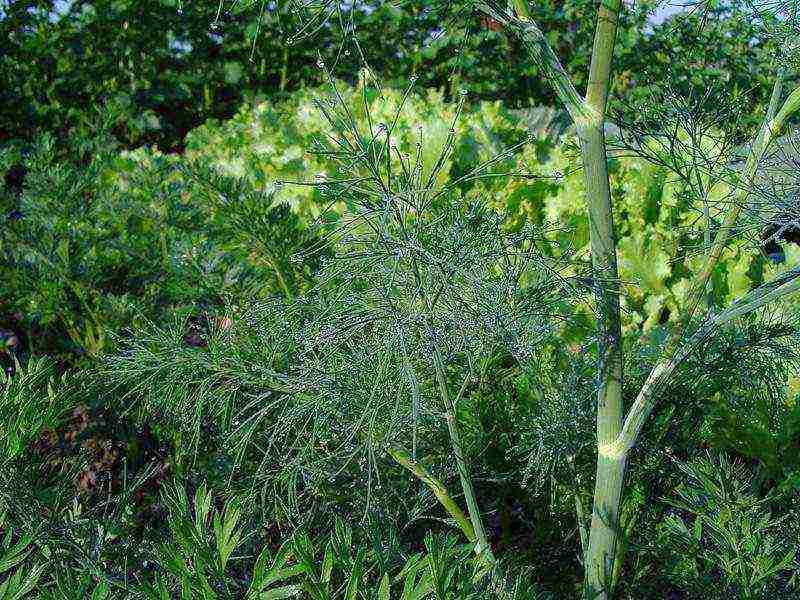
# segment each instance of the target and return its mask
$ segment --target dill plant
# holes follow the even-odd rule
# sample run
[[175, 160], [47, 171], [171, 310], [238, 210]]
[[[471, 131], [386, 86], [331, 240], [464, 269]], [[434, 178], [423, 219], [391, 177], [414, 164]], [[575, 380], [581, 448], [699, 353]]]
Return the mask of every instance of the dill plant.
[[[469, 465], [463, 449], [457, 410], [466, 390], [485, 376], [485, 364], [499, 347], [511, 352], [518, 361], [529, 360], [562, 329], [585, 290], [569, 250], [554, 256], [541, 249], [560, 229], [527, 225], [509, 231], [504, 218], [479, 203], [463, 199], [455, 187], [458, 181], [480, 176], [491, 166], [483, 163], [453, 182], [438, 183], [445, 160], [453, 148], [455, 121], [438, 153], [423, 162], [424, 130], [418, 130], [414, 153], [394, 141], [394, 124], [373, 121], [367, 109], [365, 123], [357, 121], [330, 77], [330, 97], [318, 99], [318, 108], [328, 120], [332, 132], [313, 149], [331, 160], [331, 173], [308, 181], [280, 181], [276, 186], [315, 185], [332, 205], [347, 204], [342, 215], [325, 209], [313, 227], [330, 255], [322, 257], [313, 293], [249, 304], [244, 314], [232, 314], [229, 331], [213, 331], [204, 355], [176, 347], [178, 332], [139, 331], [124, 353], [107, 359], [101, 377], [173, 414], [179, 429], [191, 433], [190, 455], [197, 451], [203, 414], [222, 423], [224, 445], [235, 454], [234, 472], [254, 445], [260, 449], [260, 465], [249, 475], [255, 483], [240, 492], [251, 498], [255, 492], [288, 500], [285, 509], [294, 518], [302, 518], [301, 502], [322, 486], [347, 485], [348, 479], [363, 488], [364, 519], [380, 494], [382, 472], [388, 460], [424, 484], [473, 546], [480, 566], [502, 584], [506, 579], [489, 545]], [[423, 457], [433, 434], [444, 429], [466, 513], [454, 493], [424, 466]], [[392, 109], [395, 121], [403, 106], [404, 99]], [[366, 102], [368, 90], [364, 81], [361, 101]], [[303, 262], [313, 248], [296, 257]]]

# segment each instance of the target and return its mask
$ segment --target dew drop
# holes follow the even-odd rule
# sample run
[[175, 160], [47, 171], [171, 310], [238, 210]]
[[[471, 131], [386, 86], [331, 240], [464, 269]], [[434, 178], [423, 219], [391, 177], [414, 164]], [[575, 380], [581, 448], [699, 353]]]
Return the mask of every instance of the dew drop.
[[317, 66], [321, 69], [325, 67], [325, 65], [324, 61], [320, 60], [317, 61]]
[[418, 80], [418, 76], [416, 75], [414, 75], [410, 77], [410, 81], [412, 84], [416, 82]]
[[465, 96], [468, 94], [468, 90], [463, 88], [459, 90], [459, 92], [461, 96]]

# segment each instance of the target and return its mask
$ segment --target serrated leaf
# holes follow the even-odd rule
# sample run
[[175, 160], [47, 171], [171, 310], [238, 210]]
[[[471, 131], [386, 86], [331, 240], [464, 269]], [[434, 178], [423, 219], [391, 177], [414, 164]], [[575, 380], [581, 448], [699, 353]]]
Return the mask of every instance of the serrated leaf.
[[328, 544], [325, 551], [325, 555], [323, 560], [322, 569], [321, 579], [323, 583], [328, 584], [330, 580], [332, 570], [334, 561], [333, 552], [331, 548], [330, 544]]
[[378, 592], [378, 600], [390, 600], [390, 583], [388, 575], [384, 574], [381, 579]]
[[257, 596], [258, 600], [277, 600], [299, 596], [302, 591], [301, 587], [297, 585], [291, 585], [272, 589], [262, 592]]
[[92, 592], [91, 600], [103, 600], [110, 595], [110, 589], [108, 585], [105, 581], [100, 581]]

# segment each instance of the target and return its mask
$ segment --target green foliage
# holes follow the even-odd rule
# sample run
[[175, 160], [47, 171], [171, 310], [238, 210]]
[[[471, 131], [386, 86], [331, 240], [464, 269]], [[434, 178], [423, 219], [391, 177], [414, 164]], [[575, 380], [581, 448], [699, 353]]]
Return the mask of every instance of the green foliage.
[[238, 559], [232, 555], [253, 532], [245, 536], [239, 522], [242, 512], [237, 502], [228, 502], [220, 512], [215, 511], [210, 493], [202, 483], [194, 497], [194, 517], [182, 485], [174, 485], [166, 493], [171, 536], [155, 550], [157, 568], [152, 583], [144, 582], [140, 588], [145, 597], [154, 600], [169, 600], [176, 591], [183, 597], [210, 599], [238, 597], [255, 600], [286, 598], [306, 598], [310, 600], [383, 600], [395, 598], [399, 600], [462, 600], [493, 597], [514, 600], [542, 598], [532, 586], [523, 592], [521, 575], [501, 596], [493, 595], [482, 578], [473, 576], [468, 558], [471, 548], [467, 545], [456, 545], [451, 535], [445, 538], [428, 533], [424, 538], [425, 552], [405, 557], [398, 548], [396, 538], [355, 539], [352, 527], [335, 515], [333, 530], [327, 541], [318, 546], [306, 530], [296, 529], [280, 546], [274, 556], [266, 546], [258, 554], [252, 566], [252, 575], [245, 578], [235, 577], [228, 562]]
[[[346, 211], [343, 201], [326, 205], [319, 183], [341, 181], [348, 175], [317, 152], [305, 153], [322, 139], [328, 126], [315, 102], [331, 100], [319, 90], [307, 90], [279, 104], [266, 103], [244, 108], [224, 126], [212, 121], [188, 134], [185, 158], [166, 156], [144, 149], [114, 157], [102, 142], [74, 141], [85, 152], [106, 148], [82, 169], [56, 162], [53, 138], [44, 137], [26, 160], [30, 170], [21, 199], [5, 198], [9, 210], [18, 209], [23, 217], [11, 222], [2, 240], [6, 258], [1, 268], [6, 312], [20, 312], [31, 335], [38, 328], [66, 332], [75, 349], [93, 356], [107, 349], [108, 332], [130, 325], [139, 312], [162, 323], [175, 310], [187, 314], [193, 306], [214, 310], [224, 299], [246, 295], [263, 299], [276, 292], [291, 297], [307, 284], [318, 266], [313, 257], [306, 265], [290, 262], [289, 255], [313, 244], [305, 230], [313, 220]], [[494, 102], [461, 109], [430, 90], [424, 96], [408, 95], [397, 118], [390, 143], [412, 156], [418, 139], [422, 141], [420, 160], [424, 172], [430, 172], [456, 121], [453, 150], [439, 167], [436, 184], [457, 190], [468, 199], [487, 199], [508, 218], [512, 230], [529, 223], [557, 222], [565, 225], [550, 253], [557, 255], [571, 246], [581, 255], [588, 247], [588, 227], [582, 204], [582, 174], [571, 167], [574, 158], [567, 145], [551, 146], [547, 140], [527, 138], [523, 121]], [[682, 313], [688, 279], [699, 267], [701, 257], [688, 252], [674, 259], [674, 250], [697, 243], [696, 213], [702, 209], [682, 182], [672, 182], [665, 170], [640, 159], [622, 157], [611, 160], [611, 178], [618, 228], [621, 279], [638, 285], [625, 285], [624, 330], [631, 334], [646, 333], [655, 325]], [[725, 254], [713, 289], [719, 304], [742, 294], [765, 278], [777, 276], [788, 267], [768, 265], [743, 243]], [[369, 91], [367, 104], [374, 123], [391, 120], [404, 95], [387, 87], [380, 95]], [[337, 82], [337, 94], [361, 128], [367, 125], [364, 103], [356, 90]], [[503, 185], [498, 177], [476, 177], [474, 169], [492, 159], [492, 172], [507, 175]], [[21, 158], [19, 152], [9, 149], [4, 156], [5, 169]], [[721, 182], [714, 190], [712, 200], [723, 199], [731, 189]], [[291, 120], [278, 117], [288, 112], [297, 116]]]
[[30, 545], [33, 537], [24, 534], [12, 543], [14, 530], [7, 528], [5, 522], [6, 514], [5, 507], [0, 504], [0, 532], [4, 532], [5, 536], [0, 543], [0, 574], [6, 573], [4, 580], [0, 584], [0, 597], [4, 600], [21, 600], [26, 597], [30, 599], [30, 592], [36, 588], [45, 571], [45, 565], [36, 565], [28, 569], [24, 563], [31, 551]]
[[[500, 55], [518, 52], [505, 36], [471, 37], [453, 60], [438, 65], [437, 54], [459, 40], [452, 30], [415, 53], [400, 46], [422, 46], [441, 16], [419, 8], [406, 15], [389, 4], [355, 19], [380, 51], [376, 70], [385, 77], [410, 62], [418, 85], [446, 84], [441, 91], [367, 87], [376, 72], [360, 71], [357, 88], [333, 78], [331, 90], [305, 89], [283, 100], [248, 103], [226, 124], [211, 119], [187, 136], [183, 158], [144, 148], [115, 155], [112, 134], [130, 144], [150, 139], [182, 148], [183, 129], [199, 114], [222, 116], [258, 78], [242, 65], [243, 43], [223, 57], [204, 29], [210, 5], [171, 31], [151, 27], [150, 16], [165, 19], [172, 6], [77, 2], [70, 23], [15, 32], [14, 48], [41, 54], [47, 35], [70, 41], [99, 29], [78, 51], [85, 69], [71, 84], [115, 98], [97, 116], [61, 109], [66, 101], [34, 60], [17, 75], [41, 80], [53, 104], [28, 103], [34, 127], [44, 114], [62, 134], [71, 130], [77, 165], [62, 163], [62, 141], [43, 135], [27, 154], [12, 144], [0, 155], [0, 172], [23, 162], [30, 170], [21, 196], [2, 195], [2, 212], [15, 215], [1, 237], [0, 311], [22, 313], [31, 345], [42, 327], [63, 336], [93, 360], [110, 351], [98, 372], [81, 371], [81, 394], [125, 414], [137, 407], [139, 423], [166, 418], [177, 474], [204, 481], [192, 498], [177, 483], [163, 494], [165, 539], [153, 550], [131, 537], [131, 495], [147, 473], [96, 505], [66, 504], [56, 493], [41, 502], [34, 465], [4, 460], [3, 492], [21, 532], [17, 547], [3, 546], [17, 570], [4, 581], [0, 596], [24, 594], [45, 571], [17, 561], [34, 538], [37, 564], [61, 565], [39, 598], [112, 598], [135, 589], [148, 598], [282, 598], [385, 600], [543, 597], [532, 583], [491, 590], [471, 547], [426, 534], [425, 553], [406, 556], [395, 538], [384, 544], [367, 518], [357, 534], [337, 515], [321, 545], [306, 530], [334, 511], [380, 511], [383, 524], [432, 516], [437, 507], [386, 454], [388, 444], [406, 445], [453, 490], [470, 478], [458, 462], [468, 458], [482, 475], [504, 471], [502, 492], [489, 489], [481, 504], [510, 491], [514, 477], [537, 496], [549, 486], [551, 516], [532, 533], [536, 568], [569, 580], [578, 566], [568, 546], [557, 570], [544, 557], [564, 541], [546, 538], [575, 519], [595, 457], [591, 448], [595, 378], [586, 334], [593, 311], [574, 308], [589, 264], [572, 259], [588, 248], [583, 183], [571, 145], [533, 138], [522, 121], [497, 101], [466, 106], [466, 98], [503, 96], [509, 106], [543, 94], [520, 75], [538, 75], [530, 66], [498, 70]], [[658, 477], [662, 490], [669, 482], [652, 450], [666, 436], [688, 454], [696, 448], [698, 423], [718, 425], [711, 443], [759, 460], [764, 468], [760, 483], [796, 493], [796, 410], [781, 409], [796, 327], [758, 321], [726, 329], [687, 360], [660, 398], [670, 411], [643, 441], [642, 463], [623, 510], [626, 543]], [[797, 565], [789, 542], [774, 533], [796, 513], [773, 520], [751, 484], [725, 488], [742, 475], [725, 463], [688, 466], [679, 510], [654, 529], [658, 553], [640, 555], [650, 569], [669, 556], [665, 580], [698, 594], [776, 595]], [[684, 311], [687, 281], [701, 265], [686, 249], [703, 233], [694, 224], [702, 206], [690, 186], [668, 181], [668, 169], [621, 156], [610, 161], [622, 280], [627, 284], [625, 332], [647, 346], [625, 371], [628, 404], [667, 328]], [[40, 429], [56, 422], [77, 386], [44, 389], [51, 370], [33, 360], [3, 383], [0, 432], [6, 459], [19, 458]], [[262, 35], [269, 71], [262, 57], [259, 82], [284, 90], [348, 66], [356, 53], [320, 43], [320, 63], [287, 68], [317, 49], [307, 40], [288, 50]], [[540, 1], [533, 10], [549, 38], [569, 23], [577, 25], [555, 45], [570, 69], [585, 74], [593, 23], [582, 16], [594, 3], [580, 0], [556, 8]], [[725, 303], [789, 269], [767, 267], [742, 243], [727, 253], [714, 283], [714, 298]], [[643, 41], [622, 21], [617, 90], [639, 75], [641, 60], [674, 69], [677, 59], [639, 51], [671, 42], [694, 61], [692, 39], [659, 33]], [[725, 24], [701, 39], [705, 47], [725, 39], [711, 69], [702, 64], [687, 87], [702, 87], [720, 65], [763, 62], [762, 48], [727, 39]], [[268, 546], [255, 553], [255, 491], [276, 521], [296, 528], [273, 557]], [[164, 51], [165, 44], [188, 35], [198, 49], [179, 59]], [[129, 584], [128, 558], [139, 573], [149, 573], [145, 556], [157, 563], [151, 581]], [[55, 62], [58, 74], [77, 70], [73, 47]], [[238, 9], [220, 21], [225, 34], [243, 22]], [[201, 309], [207, 314], [190, 335], [185, 316]], [[209, 488], [235, 492], [220, 510]], [[153, 52], [129, 48], [134, 34], [149, 41]], [[242, 34], [275, 33], [269, 19]], [[119, 37], [99, 25], [124, 18]], [[98, 44], [126, 49], [118, 56], [93, 51]], [[720, 205], [730, 190], [724, 183], [709, 198]], [[4, 26], [30, 19], [14, 8]], [[221, 89], [231, 92], [230, 101], [211, 107]], [[401, 44], [388, 43], [396, 28], [409, 37]], [[14, 57], [3, 56], [0, 71], [13, 68]], [[736, 22], [737, 36], [748, 36], [747, 23]], [[84, 135], [100, 122], [103, 136]], [[181, 117], [164, 119], [166, 105]], [[215, 52], [214, 69], [201, 68]]]
[[[170, 579], [178, 583], [183, 597], [202, 598], [234, 597], [226, 576], [229, 561], [233, 552], [244, 540], [241, 529], [237, 524], [240, 518], [240, 510], [234, 503], [228, 503], [219, 514], [212, 507], [212, 498], [203, 484], [197, 491], [194, 498], [195, 516], [191, 515], [185, 490], [179, 486], [166, 491], [165, 501], [170, 514], [169, 525], [172, 539], [155, 550], [155, 558], [157, 565], [164, 569]], [[143, 584], [144, 597], [155, 599], [167, 599], [172, 597], [168, 594], [164, 574], [158, 574], [155, 579], [155, 586]], [[272, 589], [273, 597], [288, 597], [278, 595], [297, 588]], [[259, 581], [254, 581], [248, 596], [253, 594], [263, 583]]]
[[[240, 13], [222, 15], [220, 34], [226, 35], [224, 50], [208, 30], [218, 7], [212, 3], [194, 6], [191, 14], [177, 12], [177, 2], [154, 0], [145, 3], [103, 0], [73, 2], [68, 13], [52, 21], [47, 20], [53, 1], [33, 1], [6, 5], [0, 27], [5, 46], [0, 68], [8, 84], [3, 91], [4, 114], [0, 127], [2, 139], [15, 138], [30, 142], [40, 133], [50, 132], [58, 141], [59, 156], [68, 137], [90, 133], [93, 113], [85, 108], [105, 105], [114, 115], [114, 137], [128, 149], [143, 143], [158, 143], [163, 151], [181, 149], [184, 133], [210, 116], [226, 117], [243, 95], [237, 81], [232, 81], [226, 65], [246, 65], [250, 50], [244, 26], [249, 17]], [[279, 49], [264, 39], [260, 48], [265, 61], [259, 73], [247, 68], [250, 90], [267, 81], [276, 84], [275, 59], [280, 57]], [[179, 42], [189, 44], [191, 52], [181, 52]], [[299, 63], [309, 50], [295, 53]], [[54, 56], [52, 49], [57, 47], [61, 50]]]
[[788, 401], [787, 378], [798, 370], [800, 352], [794, 316], [767, 313], [758, 318], [738, 323], [736, 327], [722, 332], [705, 347], [701, 355], [689, 362], [695, 365], [689, 367], [696, 375], [690, 385], [684, 385], [684, 397], [695, 394], [704, 404], [704, 417], [712, 434], [707, 436], [707, 441], [720, 450], [736, 453], [746, 459], [757, 459], [760, 470], [760, 484], [770, 480], [780, 482], [798, 467], [794, 445], [798, 430], [797, 407]]
[[[149, 0], [145, 3], [115, 0], [76, 0], [67, 14], [51, 20], [52, 0], [30, 0], [7, 5], [0, 20], [0, 39], [4, 40], [0, 76], [7, 84], [0, 92], [4, 111], [0, 121], [0, 143], [12, 139], [31, 144], [40, 133], [50, 132], [56, 140], [58, 156], [69, 159], [68, 139], [93, 132], [96, 115], [86, 107], [104, 107], [113, 120], [113, 137], [127, 150], [142, 144], [156, 144], [163, 151], [183, 151], [185, 133], [210, 118], [228, 119], [245, 100], [278, 95], [324, 81], [315, 65], [318, 50], [329, 63], [338, 58], [340, 76], [350, 78], [358, 64], [359, 51], [354, 47], [341, 48], [330, 28], [322, 27], [312, 38], [285, 45], [286, 32], [297, 28], [298, 16], [283, 7], [279, 16], [272, 5], [209, 2], [178, 11], [178, 0]], [[442, 15], [427, 9], [424, 2], [408, 1], [401, 6], [375, 1], [354, 10], [354, 24], [375, 74], [388, 84], [399, 87], [411, 73], [419, 77], [421, 87], [439, 89], [453, 97], [462, 86], [482, 100], [502, 100], [510, 107], [554, 104], [555, 98], [534, 65], [512, 59], [520, 54], [519, 42], [491, 29], [475, 15], [468, 19], [470, 37], [462, 44], [463, 30], [442, 26], [464, 11], [464, 5], [454, 4]], [[753, 114], [769, 100], [769, 83], [762, 77], [774, 51], [775, 40], [752, 42], [758, 29], [752, 21], [731, 16], [724, 6], [713, 10], [710, 22], [700, 31], [700, 15], [683, 15], [647, 30], [645, 17], [653, 2], [623, 9], [619, 26], [613, 90], [619, 96], [640, 94], [644, 72], [657, 79], [669, 71], [692, 74], [683, 85], [701, 91], [710, 79], [722, 77], [740, 89], [752, 89]], [[592, 0], [571, 0], [554, 4], [548, 0], [532, 2], [531, 11], [579, 89], [584, 89], [594, 32]]]
[[[702, 266], [703, 254], [695, 249], [702, 243], [702, 202], [693, 194], [685, 181], [677, 178], [663, 166], [656, 165], [642, 158], [620, 155], [609, 160], [609, 173], [618, 241], [617, 248], [622, 294], [623, 333], [627, 335], [643, 335], [664, 322], [674, 322], [686, 309], [687, 284]], [[569, 247], [578, 257], [588, 256], [589, 247], [588, 222], [583, 205], [584, 187], [582, 171], [573, 167], [577, 156], [573, 149], [577, 138], [569, 134], [561, 144], [552, 149], [544, 160], [536, 161], [536, 153], [526, 147], [508, 168], [513, 173], [525, 172], [540, 180], [529, 183], [520, 177], [503, 184], [479, 183], [468, 193], [468, 197], [487, 197], [498, 210], [509, 213], [511, 222], [517, 225], [527, 222], [540, 223], [546, 221], [562, 223], [565, 229], [550, 252], [556, 255]], [[742, 238], [731, 242], [721, 259], [713, 280], [713, 295], [716, 305], [725, 306], [763, 282], [778, 278], [792, 267], [770, 264], [761, 253], [754, 253], [752, 240]], [[723, 180], [710, 187], [709, 203], [724, 207], [734, 187]], [[797, 247], [788, 246], [787, 259], [798, 256]], [[704, 185], [709, 186], [708, 175], [704, 175]]]
[[68, 409], [60, 392], [60, 387], [64, 382], [54, 382], [52, 362], [44, 358], [38, 358], [31, 361], [23, 368], [17, 362], [14, 376], [3, 374], [0, 387], [0, 460], [4, 462], [16, 461], [22, 456], [29, 442], [36, 438], [44, 428], [56, 426], [62, 420], [64, 412]]
[[[298, 122], [278, 122], [277, 109], [265, 104], [256, 112], [267, 116], [251, 122], [248, 110], [222, 129], [211, 123], [190, 137], [187, 168], [174, 168], [170, 177], [188, 174], [204, 207], [213, 207], [221, 225], [228, 213], [235, 232], [250, 223], [271, 221], [255, 197], [237, 204], [220, 200], [217, 170], [229, 172], [227, 197], [237, 197], [237, 186], [271, 189], [271, 196], [291, 202], [298, 222], [322, 221], [318, 229], [330, 236], [348, 227], [334, 254], [319, 263], [322, 296], [289, 293], [255, 305], [240, 301], [242, 287], [225, 298], [229, 328], [213, 328], [203, 349], [185, 347], [179, 319], [166, 331], [156, 324], [136, 328], [102, 371], [103, 378], [123, 390], [122, 407], [141, 403], [141, 419], [153, 410], [169, 416], [183, 455], [196, 455], [205, 421], [219, 425], [212, 441], [230, 450], [241, 491], [253, 475], [276, 507], [272, 514], [292, 519], [309, 507], [339, 506], [360, 509], [404, 493], [409, 485], [370, 483], [372, 475], [392, 473], [379, 454], [382, 444], [398, 440], [398, 426], [428, 442], [419, 446], [449, 477], [446, 431], [430, 417], [440, 411], [434, 364], [423, 360], [430, 352], [428, 337], [445, 350], [449, 387], [460, 385], [460, 372], [472, 371], [498, 345], [514, 350], [513, 333], [503, 325], [487, 343], [469, 337], [473, 349], [458, 347], [459, 331], [491, 333], [503, 320], [491, 320], [506, 297], [469, 283], [478, 273], [499, 285], [503, 280], [500, 260], [483, 267], [469, 256], [501, 257], [480, 235], [480, 224], [494, 223], [493, 238], [513, 240], [550, 217], [574, 227], [578, 241], [587, 229], [577, 205], [581, 180], [566, 169], [570, 149], [560, 146], [539, 162], [547, 149], [524, 135], [518, 121], [497, 107], [484, 105], [480, 111], [465, 111], [429, 94], [427, 101], [386, 89], [382, 98], [367, 90], [369, 117], [357, 92], [335, 82], [337, 93], [323, 118], [315, 117], [314, 93], [302, 95], [295, 106]], [[491, 439], [486, 429], [495, 417], [527, 424], [512, 454], [516, 466], [536, 467], [529, 474], [539, 484], [552, 475], [551, 490], [560, 494], [557, 510], [564, 511], [578, 475], [592, 462], [586, 438], [593, 412], [582, 405], [592, 397], [584, 368], [573, 372], [544, 360], [531, 378], [540, 386], [522, 406], [507, 407], [508, 415], [476, 414], [461, 403], [456, 413], [471, 452]], [[625, 268], [643, 280], [644, 296], [670, 292], [664, 281], [673, 273], [655, 254], [642, 261], [643, 246], [662, 253], [651, 239], [655, 230], [675, 239], [669, 223], [696, 206], [663, 182], [663, 172], [621, 157], [611, 167], [623, 203], [620, 218], [632, 261]], [[381, 181], [407, 167], [420, 122], [422, 145], [406, 172], [430, 181], [437, 200], [407, 214], [406, 227], [423, 232], [410, 244], [392, 211], [392, 196], [381, 195]], [[381, 322], [399, 310], [409, 312], [403, 330], [428, 317], [414, 296], [413, 270], [399, 259], [412, 257], [423, 266], [421, 277], [454, 313], [433, 316], [434, 337], [423, 328], [406, 340], [405, 352], [417, 377], [417, 393], [392, 328]], [[501, 156], [491, 164], [497, 171], [541, 176], [533, 187], [521, 176], [503, 189], [472, 174], [495, 153]], [[557, 229], [540, 239], [543, 261], [568, 259], [570, 236]], [[360, 261], [369, 250], [361, 236], [372, 230], [359, 226], [371, 223], [398, 252], [373, 252], [367, 265]], [[305, 143], [324, 153], [332, 150], [314, 142], [332, 129], [340, 152], [326, 162], [301, 154]], [[518, 209], [508, 225], [490, 211], [470, 210], [483, 196]], [[399, 159], [370, 156], [362, 149], [384, 136], [398, 145]], [[397, 174], [395, 203], [416, 201], [410, 179]], [[368, 485], [367, 505], [342, 487], [354, 479]], [[362, 321], [385, 302], [387, 290], [393, 308], [367, 328]], [[126, 191], [139, 189], [134, 176], [124, 175], [115, 179]], [[540, 208], [520, 217], [529, 192], [536, 196]], [[165, 164], [159, 157], [139, 152], [138, 165]], [[551, 184], [553, 166], [562, 166], [565, 177]], [[563, 265], [567, 281], [582, 268]], [[355, 173], [363, 179], [359, 189], [347, 185]], [[444, 288], [436, 282], [443, 267], [448, 274]], [[449, 131], [461, 113], [466, 127]], [[537, 294], [552, 288], [545, 277]], [[317, 171], [323, 175], [308, 182], [306, 173]], [[198, 220], [190, 206], [186, 222]], [[374, 382], [395, 381], [387, 390]], [[523, 147], [521, 160], [509, 150]], [[485, 307], [472, 315], [465, 307]], [[310, 246], [298, 254], [314, 256]], [[256, 151], [281, 144], [280, 150]], [[652, 262], [663, 266], [653, 273]]]
[[[687, 479], [676, 491], [676, 497], [666, 501], [679, 511], [670, 513], [661, 525], [659, 534], [671, 551], [665, 572], [683, 588], [705, 598], [727, 598], [733, 596], [752, 599], [773, 597], [777, 594], [797, 592], [798, 560], [797, 554], [799, 529], [795, 514], [773, 519], [768, 498], [759, 498], [753, 490], [753, 479], [742, 464], [731, 463], [723, 454], [717, 460], [710, 456], [700, 457], [691, 463], [677, 465]], [[793, 574], [792, 584], [782, 576]]]
[[[17, 203], [21, 217], [8, 223], [1, 240], [4, 259], [0, 268], [3, 311], [20, 313], [29, 338], [39, 330], [58, 332], [74, 345], [54, 348], [61, 352], [76, 350], [94, 357], [107, 349], [108, 331], [118, 331], [142, 316], [162, 322], [176, 313], [215, 309], [227, 297], [267, 297], [273, 293], [295, 294], [311, 278], [314, 263], [289, 264], [288, 254], [311, 242], [293, 213], [242, 181], [217, 174], [201, 162], [181, 162], [174, 157], [143, 151], [117, 156], [101, 153], [82, 169], [55, 161], [52, 139], [45, 137], [27, 161], [29, 169], [24, 190]], [[203, 183], [197, 182], [197, 172], [204, 175]]]
[[[27, 157], [11, 148], [2, 156], [5, 170], [21, 160], [30, 168], [21, 197], [4, 196], [4, 207], [21, 215], [9, 222], [1, 241], [5, 258], [0, 269], [4, 313], [21, 313], [29, 342], [46, 334], [58, 345], [53, 351], [96, 355], [110, 348], [108, 334], [132, 323], [139, 313], [158, 322], [170, 322], [173, 313], [186, 314], [193, 309], [214, 312], [224, 299], [243, 296], [264, 298], [278, 292], [290, 298], [308, 285], [318, 260], [310, 251], [308, 262], [290, 262], [290, 255], [314, 244], [306, 229], [315, 216], [328, 218], [319, 189], [312, 186], [275, 186], [275, 180], [305, 180], [307, 172], [326, 172], [323, 160], [304, 155], [303, 148], [323, 136], [326, 124], [313, 104], [313, 92], [303, 92], [285, 104], [261, 104], [254, 111], [244, 110], [225, 127], [211, 124], [192, 132], [184, 159], [145, 149], [115, 155], [102, 139], [73, 141], [88, 160], [83, 167], [71, 167], [56, 160], [53, 138], [43, 137]], [[495, 151], [524, 140], [523, 125], [497, 104], [484, 104], [466, 112], [455, 141], [455, 157], [440, 165], [438, 183], [465, 177], [462, 187], [470, 184], [468, 174]], [[403, 105], [393, 137], [403, 151], [413, 152], [418, 125], [425, 127], [424, 166], [432, 169], [436, 157], [431, 152], [445, 143], [458, 107], [444, 102], [441, 95], [430, 91], [426, 97], [410, 96]], [[386, 89], [382, 99], [374, 95], [370, 110], [375, 119], [389, 119], [402, 94]], [[364, 125], [364, 108], [355, 91], [342, 86], [341, 93], [358, 122]], [[299, 115], [295, 121], [277, 118], [283, 110]], [[340, 174], [335, 169], [326, 176], [333, 182]], [[333, 209], [339, 213], [346, 207], [340, 202]]]

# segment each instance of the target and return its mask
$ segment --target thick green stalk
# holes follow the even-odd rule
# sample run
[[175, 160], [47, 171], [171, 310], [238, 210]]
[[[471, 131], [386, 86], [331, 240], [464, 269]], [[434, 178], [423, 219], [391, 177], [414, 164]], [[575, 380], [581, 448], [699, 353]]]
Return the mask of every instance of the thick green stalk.
[[541, 31], [533, 19], [527, 5], [527, 0], [512, 0], [511, 4], [516, 11], [516, 15], [498, 13], [495, 8], [478, 0], [475, 5], [487, 14], [516, 32], [523, 42], [531, 58], [549, 81], [559, 99], [576, 125], [590, 121], [599, 117], [580, 95]]
[[[623, 415], [622, 392], [622, 359], [619, 293], [601, 286], [598, 281], [615, 281], [618, 277], [615, 235], [613, 221], [604, 132], [605, 113], [620, 4], [620, 0], [605, 0], [599, 7], [585, 104], [596, 117], [576, 124], [582, 153], [590, 229], [590, 240], [597, 309], [597, 340], [599, 385], [597, 407], [597, 448], [616, 439], [621, 430]], [[617, 554], [619, 512], [626, 467], [627, 456], [609, 457], [598, 451], [592, 519], [585, 561], [585, 594], [605, 600], [612, 592], [609, 583]]]
[[[673, 372], [681, 360], [703, 336], [709, 329], [730, 321], [800, 287], [797, 281], [791, 281], [751, 301], [731, 308], [714, 317], [699, 333], [680, 346], [679, 357], [675, 354], [684, 332], [682, 328], [676, 328], [668, 341], [662, 360], [655, 367], [640, 391], [616, 440], [609, 444], [607, 440], [601, 441], [598, 437], [598, 482], [601, 476], [601, 464], [624, 473], [626, 456], [636, 442], [643, 426], [653, 409], [656, 390]], [[753, 179], [758, 162], [789, 116], [800, 107], [800, 88], [794, 91], [786, 101], [777, 116], [776, 111], [780, 97], [783, 75], [781, 71], [776, 80], [764, 123], [754, 144], [744, 170], [745, 187], [738, 189], [738, 196], [708, 251], [706, 263], [691, 283], [688, 298], [689, 313], [684, 317], [687, 324], [694, 309], [705, 295], [709, 297], [708, 282], [725, 246], [729, 234], [744, 205], [746, 191]], [[613, 472], [609, 482], [604, 486], [606, 490], [619, 482], [621, 491], [622, 481]], [[612, 588], [618, 577], [620, 565], [611, 565]], [[595, 580], [599, 583], [602, 566], [595, 565]], [[618, 551], [616, 560], [620, 561], [624, 555]], [[707, 299], [709, 310], [712, 303]]]
[[604, 133], [605, 113], [618, 18], [621, 5], [621, 0], [603, 0], [599, 6], [586, 98], [581, 98], [541, 31], [532, 19], [525, 0], [511, 0], [517, 15], [500, 14], [490, 6], [479, 2], [478, 6], [491, 16], [515, 30], [522, 39], [531, 57], [547, 77], [575, 124], [580, 142], [586, 188], [592, 262], [596, 282], [594, 290], [597, 306], [598, 383], [597, 420], [598, 454], [593, 514], [585, 561], [587, 594], [606, 600], [617, 549], [619, 509], [627, 456], [608, 456], [599, 450], [614, 442], [622, 428], [622, 363], [619, 297], [617, 293], [600, 285], [601, 281], [615, 281], [618, 277], [616, 250]]

